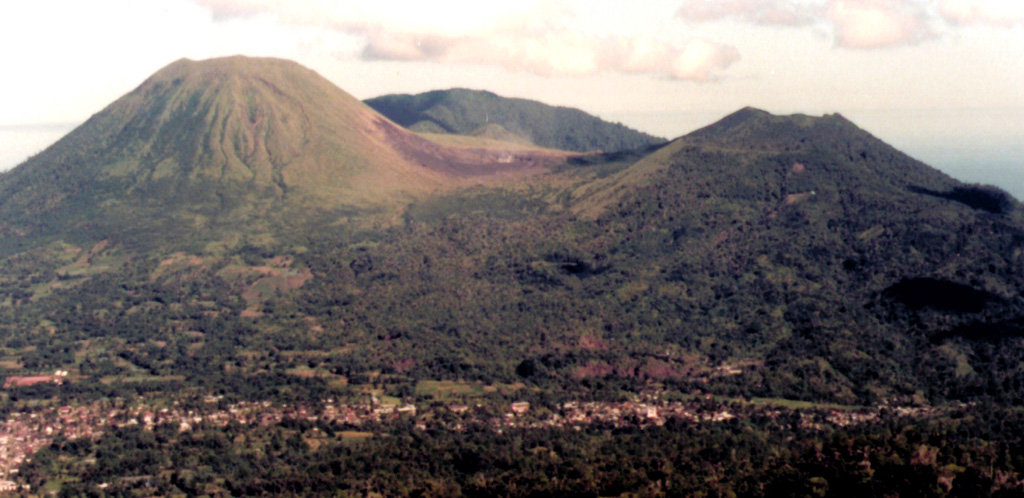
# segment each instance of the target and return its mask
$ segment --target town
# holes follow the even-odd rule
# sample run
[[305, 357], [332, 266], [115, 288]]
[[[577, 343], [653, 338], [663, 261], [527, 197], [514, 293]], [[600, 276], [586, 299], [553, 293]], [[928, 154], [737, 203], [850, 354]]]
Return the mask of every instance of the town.
[[[51, 444], [56, 439], [98, 438], [111, 429], [136, 426], [148, 431], [167, 424], [181, 432], [204, 428], [223, 428], [230, 424], [266, 427], [289, 421], [301, 421], [355, 428], [404, 420], [411, 421], [420, 430], [432, 429], [462, 431], [472, 425], [482, 425], [498, 432], [514, 428], [581, 428], [596, 425], [611, 427], [663, 425], [671, 421], [695, 423], [720, 423], [740, 417], [757, 415], [774, 418], [793, 411], [779, 406], [742, 404], [731, 401], [721, 402], [708, 395], [686, 400], [665, 401], [658, 393], [647, 393], [629, 401], [614, 402], [592, 401], [567, 401], [552, 407], [539, 407], [525, 401], [514, 401], [498, 406], [456, 403], [405, 403], [383, 402], [373, 395], [351, 402], [333, 399], [287, 406], [267, 401], [225, 403], [222, 396], [208, 396], [186, 408], [177, 402], [161, 407], [141, 402], [129, 403], [122, 400], [101, 401], [75, 406], [61, 406], [11, 412], [0, 425], [0, 492], [24, 490], [26, 485], [17, 482], [19, 468], [38, 450]], [[927, 417], [935, 415], [933, 408], [880, 406], [860, 409], [812, 408], [797, 410], [801, 427], [819, 430], [827, 425], [840, 427], [877, 421], [885, 410], [898, 416]]]

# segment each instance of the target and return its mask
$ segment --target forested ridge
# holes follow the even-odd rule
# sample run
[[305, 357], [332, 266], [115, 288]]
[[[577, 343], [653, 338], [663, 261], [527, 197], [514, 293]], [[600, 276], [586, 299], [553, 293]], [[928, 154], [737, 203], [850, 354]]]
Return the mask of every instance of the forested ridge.
[[[1018, 201], [996, 187], [962, 184], [877, 140], [841, 116], [777, 116], [750, 107], [670, 143], [628, 151], [561, 156], [556, 165], [425, 194], [400, 193], [386, 206], [338, 202], [325, 208], [274, 183], [231, 183], [207, 190], [182, 174], [179, 191], [202, 193], [167, 204], [134, 193], [114, 202], [103, 196], [125, 179], [102, 173], [103, 182], [67, 194], [58, 168], [28, 167], [0, 177], [0, 192], [17, 192], [0, 205], [34, 207], [2, 223], [0, 253], [0, 412], [9, 417], [87, 406], [134, 404], [156, 413], [238, 403], [309, 404], [371, 402], [419, 412], [361, 424], [316, 422], [302, 417], [259, 424], [108, 426], [101, 437], [71, 439], [50, 433], [17, 482], [64, 495], [380, 494], [384, 496], [638, 496], [866, 496], [1017, 496], [1021, 493], [1020, 407], [1024, 394], [1024, 219]], [[712, 421], [668, 418], [661, 425], [623, 416], [621, 424], [497, 426], [514, 402], [530, 403], [527, 418], [558, 414], [567, 401], [613, 403], [653, 396], [675, 402], [718, 402], [734, 416]], [[805, 422], [829, 411], [878, 413], [877, 417], [839, 427]], [[81, 159], [67, 143], [36, 160], [72, 165]], [[464, 408], [475, 416], [431, 426], [432, 416]], [[95, 220], [66, 214], [82, 206]], [[512, 168], [533, 167], [527, 155]]]
[[531, 100], [501, 97], [490, 92], [464, 89], [450, 89], [411, 95], [400, 94], [375, 97], [364, 102], [396, 123], [415, 131], [431, 133], [447, 133], [465, 135], [479, 135], [514, 141], [522, 141], [549, 148], [581, 152], [603, 151], [608, 152], [641, 149], [665, 143], [664, 139], [635, 130], [618, 123], [611, 123], [577, 109], [551, 106]]

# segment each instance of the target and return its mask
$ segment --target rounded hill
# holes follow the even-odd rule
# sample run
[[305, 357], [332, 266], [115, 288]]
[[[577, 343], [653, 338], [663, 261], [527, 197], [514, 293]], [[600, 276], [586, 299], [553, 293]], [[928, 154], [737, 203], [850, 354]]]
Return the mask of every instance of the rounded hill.
[[388, 95], [366, 100], [367, 104], [400, 125], [415, 131], [469, 135], [476, 134], [490, 126], [499, 125], [504, 133], [523, 138], [541, 147], [580, 152], [602, 151], [609, 152], [639, 149], [664, 143], [664, 139], [631, 129], [621, 124], [608, 122], [577, 109], [552, 106], [526, 99], [500, 97], [492, 92], [464, 89], [450, 89], [433, 91], [414, 95], [402, 94]]

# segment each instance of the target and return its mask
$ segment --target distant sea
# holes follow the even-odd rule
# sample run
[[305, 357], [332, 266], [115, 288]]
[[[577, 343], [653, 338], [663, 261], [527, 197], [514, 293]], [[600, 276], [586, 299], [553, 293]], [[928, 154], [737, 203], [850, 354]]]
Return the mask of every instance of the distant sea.
[[[898, 149], [964, 182], [997, 185], [1024, 202], [1024, 110], [994, 110], [978, 109], [953, 112], [932, 110], [906, 111], [857, 111], [843, 114], [857, 125]], [[6, 171], [52, 144], [76, 127], [77, 123], [0, 126], [0, 171]], [[702, 112], [660, 112], [656, 113], [623, 113], [604, 117], [638, 129], [670, 138], [674, 138], [709, 124], [725, 115], [720, 113]]]
[[1019, 200], [1024, 201], [1024, 109], [961, 109], [963, 110], [870, 111], [846, 116], [869, 132], [909, 155], [946, 173], [960, 181], [995, 185], [1009, 192]]
[[1024, 143], [1017, 143], [988, 148], [980, 147], [976, 148], [955, 144], [946, 145], [932, 144], [916, 146], [908, 145], [898, 148], [915, 158], [946, 173], [962, 182], [995, 185], [1009, 192], [1020, 201], [1024, 201]]

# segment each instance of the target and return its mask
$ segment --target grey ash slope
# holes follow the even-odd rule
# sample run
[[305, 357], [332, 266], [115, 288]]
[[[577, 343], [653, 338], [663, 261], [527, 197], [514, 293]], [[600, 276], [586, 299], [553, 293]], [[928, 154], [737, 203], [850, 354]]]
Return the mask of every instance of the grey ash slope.
[[479, 134], [483, 127], [498, 125], [512, 135], [522, 137], [538, 146], [577, 152], [600, 151], [610, 152], [645, 148], [654, 145], [664, 143], [664, 139], [634, 130], [620, 124], [607, 122], [577, 109], [551, 106], [531, 100], [501, 97], [491, 92], [463, 89], [433, 91], [414, 95], [403, 94], [387, 95], [366, 100], [365, 103], [393, 121], [413, 131], [467, 135]]

